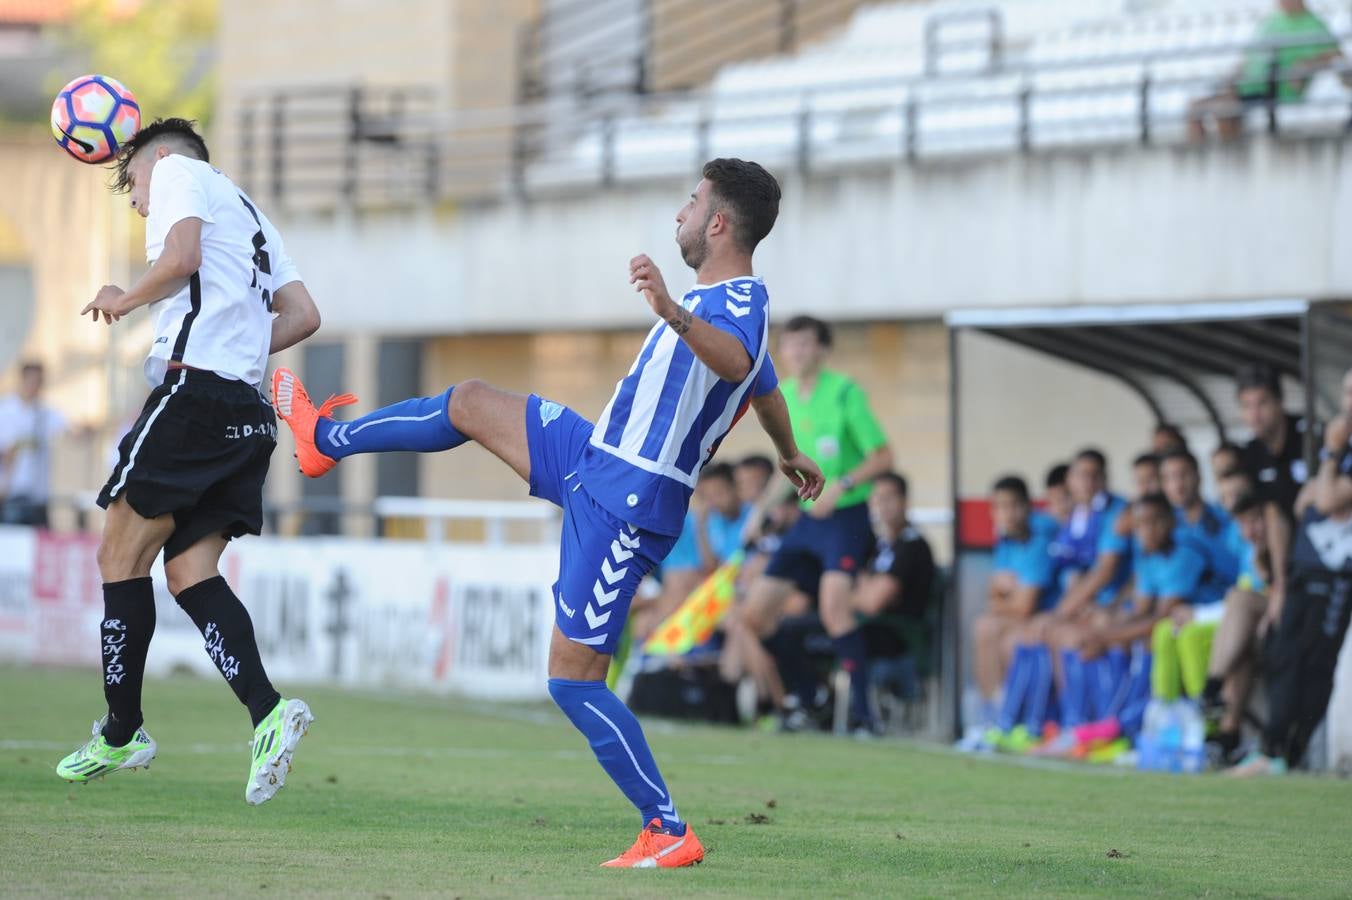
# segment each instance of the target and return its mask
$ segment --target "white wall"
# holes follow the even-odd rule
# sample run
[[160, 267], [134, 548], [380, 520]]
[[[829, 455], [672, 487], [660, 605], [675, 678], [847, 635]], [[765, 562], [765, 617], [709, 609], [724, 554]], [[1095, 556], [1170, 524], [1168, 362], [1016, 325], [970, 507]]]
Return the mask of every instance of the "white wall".
[[[770, 283], [778, 315], [810, 310], [838, 319], [917, 317], [955, 308], [1004, 305], [1352, 296], [1352, 156], [1345, 141], [1272, 141], [1259, 137], [1234, 147], [1140, 148], [958, 160], [783, 179], [786, 196], [778, 226], [759, 254], [758, 267]], [[323, 305], [329, 328], [418, 334], [642, 325], [649, 314], [626, 285], [627, 260], [641, 251], [656, 257], [675, 293], [692, 281], [674, 249], [674, 215], [695, 179], [586, 190], [573, 195], [460, 209], [444, 215], [401, 213], [355, 219], [289, 220], [276, 213], [291, 252]]]

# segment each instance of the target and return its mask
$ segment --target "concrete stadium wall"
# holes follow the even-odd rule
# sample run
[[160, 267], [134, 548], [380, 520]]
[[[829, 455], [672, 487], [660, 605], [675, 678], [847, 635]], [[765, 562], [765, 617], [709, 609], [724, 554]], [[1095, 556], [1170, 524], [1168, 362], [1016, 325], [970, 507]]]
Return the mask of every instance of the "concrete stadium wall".
[[[757, 257], [779, 316], [808, 310], [837, 319], [916, 318], [964, 307], [1152, 301], [1179, 302], [1292, 296], [1327, 298], [1352, 296], [1352, 157], [1346, 141], [1255, 139], [1234, 146], [1135, 148], [956, 160], [783, 178], [786, 195], [778, 227]], [[646, 183], [458, 210], [454, 214], [281, 221], [290, 249], [324, 306], [330, 328], [415, 334], [641, 326], [648, 312], [626, 285], [626, 261], [644, 251], [659, 261], [675, 293], [691, 281], [673, 245], [674, 215], [697, 175], [686, 183]]]

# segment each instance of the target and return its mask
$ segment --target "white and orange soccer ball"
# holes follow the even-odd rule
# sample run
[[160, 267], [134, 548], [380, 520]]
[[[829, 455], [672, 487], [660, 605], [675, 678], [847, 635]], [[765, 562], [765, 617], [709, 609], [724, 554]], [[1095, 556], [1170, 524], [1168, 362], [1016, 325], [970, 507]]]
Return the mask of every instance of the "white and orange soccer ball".
[[57, 95], [51, 110], [51, 128], [54, 139], [66, 152], [79, 161], [92, 164], [107, 162], [115, 157], [122, 145], [133, 137], [140, 128], [141, 121], [139, 105], [131, 91], [118, 81], [108, 76], [93, 74], [72, 79]]

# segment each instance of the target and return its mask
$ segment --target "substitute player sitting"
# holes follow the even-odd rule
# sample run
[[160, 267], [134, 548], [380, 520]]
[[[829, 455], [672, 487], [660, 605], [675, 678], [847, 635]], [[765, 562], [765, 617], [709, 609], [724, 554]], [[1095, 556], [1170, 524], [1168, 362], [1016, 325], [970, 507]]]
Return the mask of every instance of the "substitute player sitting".
[[638, 583], [667, 555], [680, 534], [697, 476], [741, 415], [751, 406], [774, 442], [784, 471], [804, 499], [818, 497], [824, 484], [818, 467], [799, 451], [768, 352], [768, 296], [762, 280], [753, 274], [752, 253], [776, 220], [781, 189], [759, 164], [718, 158], [704, 165], [703, 178], [677, 216], [677, 244], [699, 282], [678, 302], [669, 295], [660, 272], [646, 255], [630, 261], [630, 279], [659, 318], [595, 426], [558, 402], [503, 391], [476, 379], [463, 382], [434, 397], [407, 400], [344, 424], [329, 418], [334, 406], [354, 401], [350, 396], [332, 398], [317, 410], [296, 376], [285, 368], [274, 373], [273, 386], [278, 412], [294, 432], [302, 472], [317, 478], [346, 456], [364, 452], [449, 450], [473, 439], [501, 459], [529, 485], [530, 493], [559, 505], [564, 512], [559, 578], [555, 586], [555, 622], [548, 664], [550, 693], [571, 722], [585, 735], [601, 766], [640, 812], [642, 829], [631, 849], [603, 865], [615, 867], [681, 867], [702, 861], [704, 849], [677, 810], [637, 720], [604, 681]]
[[108, 512], [98, 555], [104, 595], [101, 647], [107, 716], [95, 726], [91, 740], [56, 766], [59, 776], [78, 782], [149, 764], [157, 747], [142, 725], [141, 692], [146, 655], [155, 628], [155, 606], [150, 569], [162, 549], [169, 590], [205, 637], [208, 654], [249, 712], [255, 729], [246, 800], [253, 805], [267, 801], [283, 786], [293, 751], [313, 718], [304, 701], [281, 699], [263, 668], [249, 614], [218, 571], [218, 562], [229, 540], [262, 530], [262, 488], [276, 441], [276, 417], [259, 390], [269, 355], [299, 343], [319, 328], [319, 313], [272, 224], [236, 185], [208, 162], [208, 149], [189, 121], [171, 118], [147, 125], [124, 148], [117, 165], [117, 189], [129, 191], [132, 207], [146, 219], [146, 252], [151, 268], [127, 290], [105, 285], [83, 311], [110, 324], [142, 306], [153, 305], [156, 332], [144, 369], [153, 389], [137, 422], [120, 443], [118, 462], [96, 502]]

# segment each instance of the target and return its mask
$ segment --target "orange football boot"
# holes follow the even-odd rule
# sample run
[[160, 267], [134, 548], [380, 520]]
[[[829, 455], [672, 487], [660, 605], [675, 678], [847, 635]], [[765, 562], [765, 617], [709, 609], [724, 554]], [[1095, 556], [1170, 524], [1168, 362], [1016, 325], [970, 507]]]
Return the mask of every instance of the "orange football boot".
[[338, 461], [321, 452], [314, 441], [318, 418], [329, 417], [337, 407], [354, 404], [358, 399], [352, 394], [332, 395], [320, 407], [316, 408], [300, 380], [290, 369], [283, 367], [274, 372], [272, 383], [273, 402], [277, 413], [292, 431], [296, 445], [296, 455], [301, 473], [312, 478], [318, 478], [333, 468]]
[[664, 832], [660, 820], [655, 818], [640, 832], [636, 841], [624, 854], [601, 865], [604, 867], [643, 868], [683, 867], [701, 863], [704, 857], [704, 849], [688, 822], [684, 836], [671, 835]]

